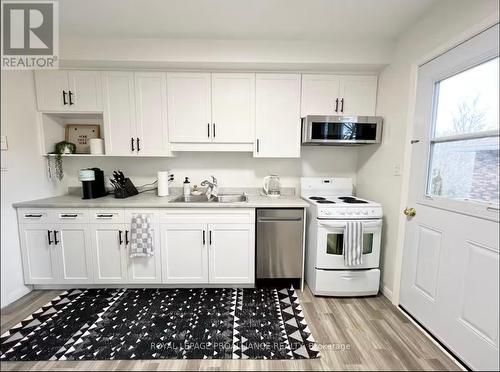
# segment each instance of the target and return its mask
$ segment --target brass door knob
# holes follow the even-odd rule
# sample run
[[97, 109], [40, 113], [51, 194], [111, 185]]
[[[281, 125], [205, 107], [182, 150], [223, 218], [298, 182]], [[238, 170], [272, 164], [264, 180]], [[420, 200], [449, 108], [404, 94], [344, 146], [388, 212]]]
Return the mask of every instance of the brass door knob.
[[416, 214], [416, 209], [414, 208], [407, 208], [409, 207], [405, 208], [403, 212], [404, 214], [405, 215], [409, 217], [414, 217]]

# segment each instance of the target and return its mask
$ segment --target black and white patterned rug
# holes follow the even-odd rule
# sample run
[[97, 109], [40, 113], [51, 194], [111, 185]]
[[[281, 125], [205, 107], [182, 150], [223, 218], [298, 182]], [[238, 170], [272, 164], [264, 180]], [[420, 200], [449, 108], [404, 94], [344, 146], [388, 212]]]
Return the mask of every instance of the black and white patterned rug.
[[319, 357], [319, 352], [304, 317], [297, 295], [293, 289], [77, 289], [66, 291], [0, 336], [0, 361], [55, 360], [194, 359], [298, 359]]

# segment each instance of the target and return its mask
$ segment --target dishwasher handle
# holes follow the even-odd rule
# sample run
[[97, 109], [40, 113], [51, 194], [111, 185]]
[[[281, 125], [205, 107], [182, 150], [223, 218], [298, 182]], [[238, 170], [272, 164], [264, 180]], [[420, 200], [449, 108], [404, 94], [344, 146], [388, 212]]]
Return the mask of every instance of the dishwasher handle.
[[299, 222], [297, 221], [302, 221], [302, 217], [258, 217], [257, 221], [260, 222], [285, 222], [294, 221]]

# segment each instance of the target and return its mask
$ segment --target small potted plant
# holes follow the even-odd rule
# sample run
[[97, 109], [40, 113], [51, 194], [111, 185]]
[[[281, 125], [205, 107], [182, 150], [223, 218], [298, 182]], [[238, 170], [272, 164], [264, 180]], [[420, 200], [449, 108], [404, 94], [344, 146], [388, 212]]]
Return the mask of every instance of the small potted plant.
[[64, 176], [62, 155], [67, 154], [74, 154], [76, 151], [76, 145], [73, 143], [65, 141], [62, 141], [55, 144], [55, 151], [49, 154], [55, 154], [54, 163], [51, 162], [51, 156], [48, 157], [48, 168], [49, 178], [51, 178], [53, 172], [56, 177], [60, 182]]

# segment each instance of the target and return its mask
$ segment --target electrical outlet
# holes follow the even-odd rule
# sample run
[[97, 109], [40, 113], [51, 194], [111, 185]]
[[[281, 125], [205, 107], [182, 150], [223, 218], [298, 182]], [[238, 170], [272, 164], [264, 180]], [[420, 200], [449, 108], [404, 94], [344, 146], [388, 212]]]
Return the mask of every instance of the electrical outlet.
[[395, 163], [393, 172], [394, 176], [400, 176], [402, 175], [401, 164], [396, 164]]

